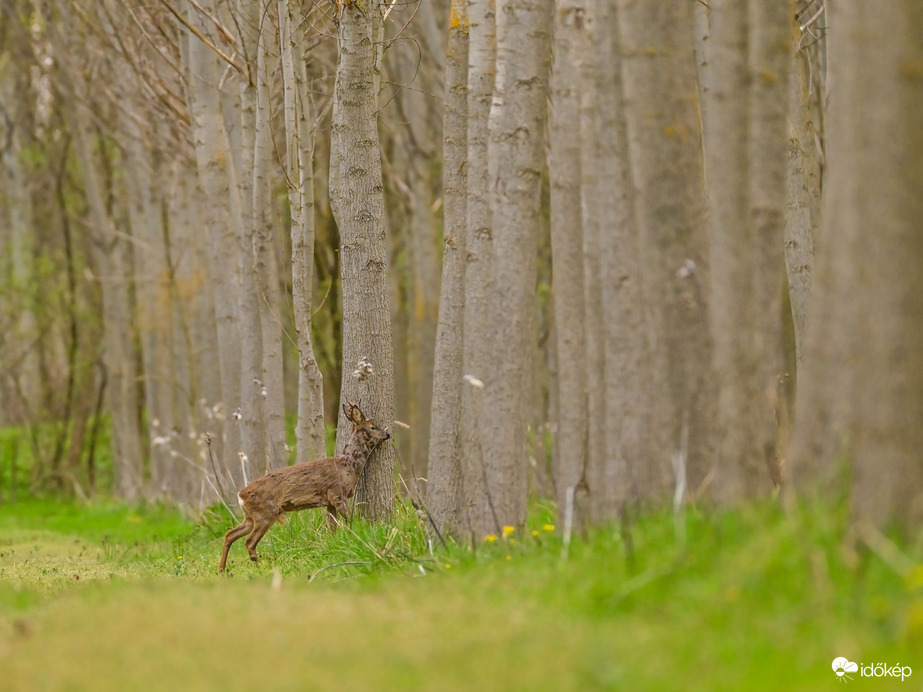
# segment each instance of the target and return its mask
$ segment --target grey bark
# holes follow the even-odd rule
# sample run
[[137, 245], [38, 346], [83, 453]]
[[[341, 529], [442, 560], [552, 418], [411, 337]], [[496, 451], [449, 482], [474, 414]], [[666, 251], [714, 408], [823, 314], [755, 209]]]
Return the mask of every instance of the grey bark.
[[[225, 429], [224, 456], [218, 462], [219, 468], [226, 469], [226, 474], [211, 481], [232, 501], [237, 488], [243, 485], [243, 474], [237, 455], [242, 449], [239, 425], [233, 423], [233, 415], [241, 401], [241, 334], [239, 330], [239, 264], [238, 260], [239, 206], [236, 201], [236, 182], [218, 87], [220, 75], [218, 57], [198, 39], [190, 38], [188, 50], [189, 71], [188, 82], [192, 128], [201, 194], [210, 202], [204, 207], [202, 218], [208, 244], [209, 276], [213, 291], [221, 386], [221, 399], [210, 404], [221, 407], [232, 421]], [[203, 473], [208, 473], [202, 464]]]
[[[330, 194], [332, 212], [339, 228], [343, 315], [343, 375], [341, 399], [362, 402], [365, 413], [383, 426], [390, 426], [394, 419], [392, 334], [388, 291], [382, 172], [377, 123], [380, 64], [380, 43], [381, 3], [344, 2], [339, 12], [338, 41], [339, 48], [331, 130]], [[356, 507], [365, 515], [377, 520], [389, 516], [394, 508], [393, 468], [394, 460], [393, 447], [387, 443], [378, 447], [370, 457], [362, 484], [357, 491]], [[338, 449], [344, 445], [350, 431], [350, 425], [341, 412], [337, 435]], [[372, 363], [373, 372], [362, 379], [352, 376], [362, 358]]]
[[287, 167], [287, 182], [291, 215], [293, 299], [294, 320], [298, 341], [299, 360], [298, 403], [295, 429], [297, 445], [296, 463], [325, 456], [325, 438], [322, 376], [315, 357], [312, 341], [312, 298], [314, 278], [314, 191], [313, 187], [314, 121], [313, 103], [306, 72], [301, 27], [304, 17], [299, 5], [288, 0], [280, 0], [279, 5], [281, 59], [284, 91]]
[[786, 79], [789, 60], [785, 45], [791, 22], [784, 4], [762, 7], [762, 3], [754, 3], [751, 10], [735, 2], [713, 2], [711, 45], [713, 84], [707, 109], [710, 136], [705, 142], [709, 201], [712, 278], [712, 330], [715, 371], [719, 383], [718, 412], [719, 423], [717, 470], [714, 488], [718, 501], [729, 503], [764, 494], [779, 480], [775, 455], [775, 411], [777, 378], [781, 375], [781, 282], [783, 271], [782, 215], [785, 204]]
[[[238, 100], [225, 98], [226, 119], [239, 129], [239, 153], [234, 154], [235, 165], [232, 169], [236, 185], [231, 191], [231, 201], [239, 206], [237, 243], [238, 257], [238, 305], [241, 355], [239, 411], [242, 447], [254, 475], [261, 475], [271, 468], [273, 461], [268, 444], [267, 409], [270, 383], [264, 382], [263, 340], [264, 336], [262, 313], [265, 307], [255, 265], [255, 247], [259, 241], [256, 236], [260, 232], [265, 198], [261, 185], [257, 183], [257, 168], [262, 172], [263, 158], [257, 158], [258, 80], [260, 41], [262, 20], [261, 3], [254, 0], [239, 0], [237, 4], [241, 51]], [[265, 132], [260, 132], [260, 146], [265, 148]]]
[[711, 344], [708, 329], [708, 297], [709, 275], [700, 120], [693, 48], [691, 3], [675, 3], [669, 0], [619, 0], [618, 7], [629, 153], [633, 185], [637, 196], [635, 205], [646, 310], [645, 318], [651, 347], [647, 385], [651, 398], [650, 438], [644, 460], [651, 480], [646, 489], [646, 500], [657, 501], [703, 482], [711, 463]]
[[594, 48], [587, 59], [593, 67], [585, 89], [596, 96], [585, 101], [583, 117], [587, 124], [583, 145], [590, 167], [594, 170], [595, 186], [584, 191], [584, 210], [599, 234], [600, 281], [595, 290], [601, 297], [600, 323], [604, 366], [590, 378], [603, 390], [605, 416], [591, 413], [591, 418], [601, 418], [597, 444], [602, 445], [602, 454], [591, 455], [587, 478], [591, 515], [596, 522], [621, 519], [630, 502], [637, 502], [644, 489], [657, 483], [650, 478], [645, 449], [650, 401], [645, 375], [650, 365], [650, 348], [644, 315], [640, 253], [627, 139], [626, 109], [620, 66], [622, 52], [619, 39], [618, 17], [610, 2], [596, 0], [592, 5], [591, 44]]
[[491, 411], [484, 434], [488, 482], [495, 510], [502, 525], [524, 525], [526, 514], [528, 457], [526, 452], [527, 400], [532, 389], [535, 324], [535, 295], [541, 185], [543, 171], [548, 81], [551, 53], [552, 5], [528, 0], [512, 0], [503, 4], [497, 15], [497, 73], [488, 121], [488, 161], [494, 252], [491, 316], [493, 323], [491, 338], [482, 345], [491, 347], [486, 393]]
[[587, 386], [587, 343], [584, 310], [584, 269], [583, 240], [581, 141], [581, 47], [588, 38], [586, 30], [586, 6], [582, 0], [557, 0], [556, 5], [553, 41], [554, 61], [550, 79], [549, 140], [548, 167], [549, 171], [554, 314], [555, 321], [557, 388], [553, 460], [555, 495], [560, 513], [565, 507], [567, 489], [578, 485], [584, 478], [586, 468], [588, 421]]
[[485, 407], [485, 391], [471, 382], [484, 382], [490, 355], [485, 347], [492, 330], [489, 308], [489, 300], [493, 285], [493, 248], [491, 210], [489, 196], [487, 152], [488, 148], [487, 125], [495, 78], [496, 37], [494, 0], [475, 0], [468, 3], [469, 27], [467, 164], [467, 218], [465, 236], [465, 278], [463, 354], [463, 377], [469, 377], [462, 389], [462, 410], [461, 429], [462, 451], [461, 462], [464, 488], [466, 529], [470, 537], [478, 539], [486, 534], [500, 531], [501, 527], [494, 517], [493, 502], [486, 484], [487, 470], [483, 441], [489, 412]]
[[923, 5], [913, 0], [898, 0], [883, 6], [849, 3], [837, 4], [829, 25], [838, 29], [829, 35], [831, 102], [825, 129], [829, 167], [824, 183], [823, 216], [813, 297], [798, 394], [796, 435], [792, 465], [795, 487], [807, 495], [849, 494], [855, 519], [882, 527], [893, 525], [913, 536], [923, 522], [923, 471], [919, 460], [923, 441], [923, 345], [923, 239], [919, 227], [923, 212], [923, 129], [923, 47], [918, 36], [923, 23]]
[[446, 62], [443, 140], [444, 248], [438, 322], [435, 347], [431, 421], [429, 441], [427, 498], [428, 508], [441, 532], [459, 534], [463, 529], [464, 512], [463, 481], [460, 460], [460, 425], [463, 379], [463, 352], [466, 236], [467, 150], [467, 123], [468, 25], [467, 0], [453, 0], [450, 12], [448, 44]]

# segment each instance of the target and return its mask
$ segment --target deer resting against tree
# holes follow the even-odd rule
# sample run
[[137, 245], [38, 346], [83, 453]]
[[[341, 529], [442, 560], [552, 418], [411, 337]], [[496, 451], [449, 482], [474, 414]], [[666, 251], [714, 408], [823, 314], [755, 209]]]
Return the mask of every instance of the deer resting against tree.
[[275, 522], [283, 523], [285, 513], [326, 506], [328, 526], [332, 532], [336, 530], [338, 513], [347, 519], [349, 515], [347, 500], [353, 496], [360, 475], [371, 452], [381, 441], [390, 439], [390, 433], [378, 427], [375, 422], [365, 417], [356, 403], [348, 402], [342, 408], [352, 425], [352, 432], [342, 454], [274, 470], [253, 481], [238, 493], [238, 499], [244, 514], [243, 523], [227, 531], [218, 571], [224, 571], [230, 547], [237, 540], [249, 534], [246, 545], [252, 561], [257, 562], [256, 546]]

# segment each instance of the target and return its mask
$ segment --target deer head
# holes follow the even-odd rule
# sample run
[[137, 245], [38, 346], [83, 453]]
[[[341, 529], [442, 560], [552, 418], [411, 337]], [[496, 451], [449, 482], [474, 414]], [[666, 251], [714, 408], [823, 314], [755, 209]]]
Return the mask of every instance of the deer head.
[[370, 451], [380, 442], [391, 438], [390, 433], [386, 430], [382, 429], [373, 421], [366, 418], [357, 404], [348, 400], [343, 406], [343, 410], [347, 418], [352, 423], [352, 439], [358, 438], [366, 449]]

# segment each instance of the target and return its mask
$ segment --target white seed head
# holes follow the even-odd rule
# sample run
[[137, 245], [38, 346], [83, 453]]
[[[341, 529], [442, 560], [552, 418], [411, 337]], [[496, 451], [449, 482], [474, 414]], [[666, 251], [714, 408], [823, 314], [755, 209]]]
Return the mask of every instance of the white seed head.
[[485, 386], [484, 382], [472, 375], [468, 374], [469, 375], [464, 375], [463, 379], [468, 383], [474, 387], [482, 390]]
[[677, 278], [683, 279], [691, 277], [696, 272], [696, 263], [691, 259], [687, 258], [681, 267], [677, 270], [676, 274]]

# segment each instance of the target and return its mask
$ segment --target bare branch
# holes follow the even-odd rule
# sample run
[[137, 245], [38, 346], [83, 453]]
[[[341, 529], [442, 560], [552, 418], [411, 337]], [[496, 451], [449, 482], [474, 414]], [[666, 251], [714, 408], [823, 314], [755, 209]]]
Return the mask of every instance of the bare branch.
[[166, 0], [161, 0], [161, 2], [177, 19], [181, 23], [192, 33], [237, 71], [242, 72], [241, 68], [237, 65], [231, 57], [226, 54], [196, 28], [177, 10]]

